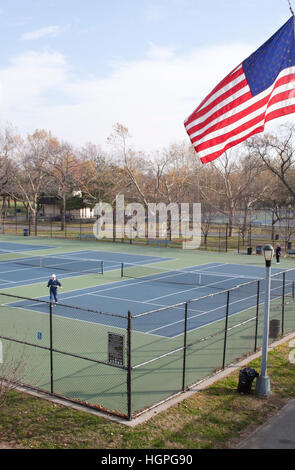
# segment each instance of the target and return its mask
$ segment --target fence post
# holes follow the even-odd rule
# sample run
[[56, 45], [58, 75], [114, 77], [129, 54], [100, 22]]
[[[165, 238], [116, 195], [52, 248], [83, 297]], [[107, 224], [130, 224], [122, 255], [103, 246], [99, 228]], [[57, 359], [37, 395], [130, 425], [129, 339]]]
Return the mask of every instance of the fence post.
[[250, 222], [249, 226], [248, 237], [248, 244], [251, 248], [252, 246], [252, 226]]
[[229, 225], [230, 224], [226, 223], [226, 245], [225, 250], [227, 253], [228, 249], [228, 231]]
[[258, 279], [257, 284], [257, 293], [256, 310], [256, 318], [255, 333], [255, 337], [254, 352], [258, 351], [257, 350], [257, 342], [258, 328], [259, 312], [259, 308], [260, 286], [260, 282]]
[[226, 354], [227, 336], [228, 324], [229, 306], [229, 300], [230, 292], [228, 289], [227, 294], [226, 312], [225, 326], [224, 343], [223, 359], [223, 363], [222, 368], [223, 370], [225, 367], [225, 358]]
[[182, 387], [182, 391], [186, 390], [185, 389], [185, 382], [186, 364], [186, 359], [187, 341], [187, 326], [188, 308], [188, 304], [186, 301], [185, 305], [185, 309], [184, 326], [184, 341], [183, 352], [184, 350], [183, 357], [183, 372]]
[[284, 334], [284, 320], [285, 314], [284, 316], [285, 310], [285, 272], [283, 272], [283, 283], [282, 300], [282, 337]]
[[54, 381], [53, 362], [53, 311], [52, 304], [50, 301], [49, 308], [50, 328], [50, 374], [51, 390], [51, 394], [55, 393], [54, 392]]
[[127, 337], [127, 405], [128, 419], [131, 420], [132, 413], [131, 408], [131, 313], [132, 312], [128, 311], [128, 316]]

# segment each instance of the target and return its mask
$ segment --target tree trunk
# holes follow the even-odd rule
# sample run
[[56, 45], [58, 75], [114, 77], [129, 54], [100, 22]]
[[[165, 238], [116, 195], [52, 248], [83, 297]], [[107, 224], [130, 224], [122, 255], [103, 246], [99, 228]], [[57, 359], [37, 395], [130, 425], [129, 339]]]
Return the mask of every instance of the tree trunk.
[[61, 231], [63, 231], [65, 230], [66, 216], [66, 195], [64, 194], [62, 195], [61, 204]]

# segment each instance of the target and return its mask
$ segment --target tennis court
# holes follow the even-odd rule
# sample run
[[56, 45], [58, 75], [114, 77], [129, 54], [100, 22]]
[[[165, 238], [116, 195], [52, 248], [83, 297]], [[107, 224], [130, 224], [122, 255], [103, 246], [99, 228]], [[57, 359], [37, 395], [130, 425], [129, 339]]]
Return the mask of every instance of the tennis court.
[[[118, 314], [126, 317], [129, 310], [134, 316], [155, 310], [154, 314], [145, 315], [136, 321], [136, 331], [172, 338], [183, 332], [182, 321], [178, 321], [180, 316], [176, 305], [195, 299], [204, 297], [218, 291], [224, 291], [243, 284], [251, 284], [239, 290], [239, 296], [231, 305], [230, 315], [236, 314], [256, 305], [256, 286], [250, 282], [263, 277], [263, 272], [257, 267], [255, 278], [251, 267], [251, 276], [247, 275], [247, 266], [243, 276], [228, 273], [242, 268], [236, 265], [228, 265], [211, 263], [206, 265], [192, 267], [180, 271], [168, 270], [163, 273], [161, 268], [158, 268], [159, 273], [154, 273], [155, 269], [147, 265], [143, 271], [141, 266], [127, 265], [129, 270], [127, 276], [140, 276], [135, 278], [120, 281], [121, 263], [115, 264], [105, 261], [104, 281], [106, 280], [108, 271], [114, 270], [118, 271], [118, 281], [88, 288], [78, 289], [68, 292], [59, 294], [59, 306], [55, 310], [54, 314], [68, 318], [72, 317], [82, 321], [86, 321], [124, 328], [124, 320], [112, 317], [103, 318], [99, 315], [95, 318], [92, 313], [88, 315], [82, 310], [74, 312], [61, 304], [109, 313]], [[189, 330], [196, 329], [224, 318], [225, 296], [216, 295], [198, 302], [198, 308], [189, 304]], [[48, 314], [48, 306], [44, 301], [48, 300], [48, 295], [39, 298], [40, 302], [33, 303], [28, 300], [12, 303], [14, 307]], [[273, 286], [273, 293], [277, 292], [277, 297], [281, 295], [281, 282], [278, 280], [278, 290]], [[26, 268], [22, 268], [21, 275]], [[149, 269], [154, 274], [149, 274]], [[76, 274], [70, 273], [71, 277]], [[62, 281], [62, 276], [58, 278]]]
[[[258, 265], [229, 262], [231, 257], [215, 259], [206, 254], [196, 257], [197, 264], [185, 266], [193, 261], [193, 257], [176, 250], [149, 250], [147, 255], [132, 247], [125, 247], [120, 251], [109, 245], [107, 249], [73, 250], [73, 246], [51, 247], [47, 245], [36, 248], [37, 253], [11, 246], [2, 247], [0, 242], [1, 314], [1, 336], [5, 345], [13, 338], [25, 350], [34, 366], [34, 377], [27, 380], [44, 390], [124, 415], [130, 416], [182, 390], [185, 386], [194, 383], [253, 349], [253, 343], [258, 348], [261, 340], [261, 313], [257, 313], [264, 301], [264, 262]], [[295, 328], [293, 311], [295, 271], [273, 268], [271, 295], [273, 315], [277, 315], [284, 299], [285, 328]], [[64, 285], [59, 294], [59, 304], [53, 307], [50, 314], [46, 284], [53, 271]], [[110, 361], [110, 337], [121, 344], [111, 344], [119, 355], [119, 360]], [[227, 345], [225, 358], [225, 322], [226, 320]], [[46, 366], [51, 362], [51, 370]]]

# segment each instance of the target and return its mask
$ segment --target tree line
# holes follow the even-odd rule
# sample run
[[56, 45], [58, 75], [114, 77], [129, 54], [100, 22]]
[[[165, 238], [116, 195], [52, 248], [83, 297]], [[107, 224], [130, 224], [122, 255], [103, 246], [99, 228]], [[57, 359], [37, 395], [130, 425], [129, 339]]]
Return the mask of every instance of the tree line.
[[221, 214], [227, 219], [230, 237], [234, 226], [238, 222], [241, 228], [242, 234], [246, 232], [250, 213], [252, 209], [268, 210], [272, 215], [272, 226], [281, 221], [286, 221], [285, 225], [294, 231], [295, 199], [295, 178], [294, 147], [295, 127], [291, 124], [283, 124], [277, 133], [265, 133], [247, 140], [244, 144], [226, 153], [216, 161], [205, 165], [201, 164], [192, 146], [187, 141], [175, 143], [152, 154], [148, 154], [135, 150], [130, 143], [130, 135], [127, 127], [117, 122], [108, 139], [108, 149], [103, 151], [101, 146], [90, 142], [78, 148], [67, 142], [61, 141], [49, 131], [39, 129], [23, 138], [11, 123], [0, 129], [0, 176], [1, 216], [5, 217], [8, 200], [21, 201], [33, 219], [37, 220], [41, 197], [52, 196], [59, 200], [61, 219], [61, 230], [65, 225], [67, 203], [74, 194], [79, 194], [83, 202], [91, 206], [100, 201], [115, 204], [116, 195], [123, 194], [126, 203], [139, 202], [146, 207], [150, 203], [201, 203], [202, 211], [202, 230], [205, 238], [215, 215]]

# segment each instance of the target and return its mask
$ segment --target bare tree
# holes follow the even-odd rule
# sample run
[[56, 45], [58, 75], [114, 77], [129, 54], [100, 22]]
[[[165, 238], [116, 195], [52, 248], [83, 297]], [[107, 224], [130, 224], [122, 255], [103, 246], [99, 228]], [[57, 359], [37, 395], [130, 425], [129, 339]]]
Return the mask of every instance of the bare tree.
[[28, 356], [25, 351], [25, 347], [20, 348], [18, 344], [11, 341], [5, 341], [5, 347], [0, 339], [0, 407], [4, 405], [6, 401], [8, 393], [12, 390], [16, 389], [19, 384], [25, 383], [26, 379], [34, 369]]
[[144, 189], [141, 167], [143, 166], [144, 161], [141, 154], [128, 147], [127, 142], [130, 136], [128, 128], [118, 122], [113, 128], [112, 132], [108, 138], [108, 143], [116, 149], [119, 160], [123, 164], [124, 172], [126, 173], [129, 184], [125, 181], [127, 183], [125, 187], [131, 186], [133, 191], [135, 189], [141, 202], [147, 207], [148, 201]]
[[281, 126], [279, 135], [266, 134], [262, 137], [257, 137], [250, 139], [247, 145], [250, 152], [260, 158], [261, 160], [272, 173], [277, 176], [288, 192], [293, 201], [295, 201], [295, 148], [294, 144], [295, 126], [289, 124]]
[[1, 213], [5, 218], [6, 209], [5, 205], [7, 197], [16, 192], [12, 182], [13, 176], [15, 172], [15, 165], [14, 160], [17, 152], [22, 143], [22, 139], [18, 134], [16, 129], [10, 124], [7, 124], [5, 128], [0, 133], [0, 194], [2, 197], [2, 206]]
[[55, 194], [61, 201], [61, 230], [65, 230], [66, 212], [66, 205], [67, 201], [73, 194], [76, 191], [80, 192], [84, 173], [82, 170], [82, 163], [72, 146], [68, 142], [61, 143], [55, 138], [51, 138], [50, 141], [49, 155], [47, 163], [47, 173], [51, 186], [51, 194]]
[[14, 174], [12, 178], [18, 190], [18, 194], [17, 198], [23, 201], [24, 204], [27, 208], [29, 213], [32, 213], [34, 221], [35, 235], [37, 235], [38, 202], [41, 194], [45, 192], [49, 184], [48, 177], [48, 161], [50, 153], [50, 134], [43, 130], [36, 130], [33, 134], [27, 136], [27, 140], [20, 154], [20, 158], [17, 170]]

